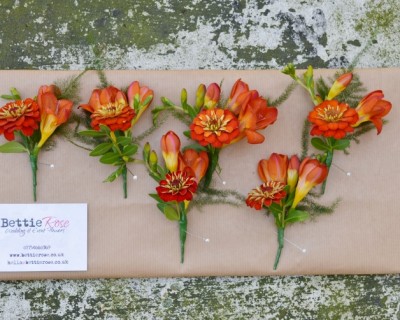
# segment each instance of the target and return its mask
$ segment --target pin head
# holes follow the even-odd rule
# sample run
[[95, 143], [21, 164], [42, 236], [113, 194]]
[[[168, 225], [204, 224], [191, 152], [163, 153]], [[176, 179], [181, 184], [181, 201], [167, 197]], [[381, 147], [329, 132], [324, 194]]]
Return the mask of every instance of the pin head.
[[134, 175], [132, 176], [133, 180], [138, 180], [138, 176], [136, 175]]
[[225, 185], [226, 185], [227, 182], [226, 181], [222, 181], [222, 184]]
[[351, 172], [347, 172], [346, 175], [350, 177], [351, 176]]

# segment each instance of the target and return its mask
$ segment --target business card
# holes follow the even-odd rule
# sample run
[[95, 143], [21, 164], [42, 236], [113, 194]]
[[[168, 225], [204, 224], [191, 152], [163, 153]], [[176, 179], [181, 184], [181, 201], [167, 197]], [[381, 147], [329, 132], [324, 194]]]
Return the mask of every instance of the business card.
[[87, 271], [87, 204], [0, 204], [0, 272], [60, 271]]

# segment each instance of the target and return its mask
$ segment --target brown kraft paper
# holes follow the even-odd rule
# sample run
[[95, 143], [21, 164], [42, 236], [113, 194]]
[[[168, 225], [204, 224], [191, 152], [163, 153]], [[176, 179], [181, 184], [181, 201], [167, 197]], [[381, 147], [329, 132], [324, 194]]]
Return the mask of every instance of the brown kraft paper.
[[[137, 176], [137, 180], [128, 179], [128, 199], [123, 199], [121, 178], [111, 183], [102, 182], [113, 170], [112, 166], [99, 163], [98, 158], [89, 156], [89, 152], [75, 146], [63, 138], [57, 138], [57, 146], [51, 151], [41, 151], [38, 162], [55, 164], [54, 169], [39, 164], [38, 177], [38, 203], [88, 203], [88, 272], [1, 272], [0, 279], [62, 279], [138, 277], [228, 276], [239, 275], [379, 274], [400, 272], [400, 233], [398, 229], [400, 220], [398, 191], [400, 187], [398, 130], [400, 69], [366, 69], [357, 71], [368, 92], [381, 88], [394, 106], [379, 137], [374, 130], [360, 137], [361, 144], [351, 143], [350, 156], [336, 151], [324, 196], [319, 200], [326, 205], [341, 197], [340, 203], [333, 214], [320, 216], [315, 220], [288, 226], [285, 233], [286, 241], [277, 271], [272, 269], [277, 247], [277, 235], [273, 217], [245, 206], [214, 205], [206, 206], [201, 210], [194, 208], [188, 213], [188, 232], [184, 264], [180, 264], [179, 232], [178, 223], [167, 220], [157, 208], [156, 203], [148, 194], [155, 192], [156, 183], [139, 163], [128, 167]], [[251, 145], [243, 140], [222, 150], [220, 154], [221, 175], [214, 174], [214, 188], [236, 190], [244, 195], [261, 183], [256, 170], [258, 161], [274, 152], [291, 155], [300, 152], [303, 123], [313, 105], [304, 89], [297, 87], [289, 98], [279, 107], [277, 122], [260, 132], [267, 137], [262, 145]], [[118, 87], [125, 87], [135, 80], [153, 89], [155, 94], [151, 108], [160, 104], [160, 97], [165, 96], [179, 104], [181, 88], [187, 88], [189, 103], [194, 102], [196, 89], [200, 83], [222, 82], [223, 96], [227, 98], [234, 83], [239, 77], [266, 98], [277, 98], [292, 80], [278, 71], [108, 71], [107, 75], [109, 82]], [[0, 154], [0, 203], [32, 203], [31, 174], [27, 153], [19, 154]], [[10, 87], [17, 87], [23, 97], [34, 97], [40, 85], [47, 84], [79, 73], [72, 71], [0, 71], [0, 93], [7, 93]], [[180, 136], [183, 146], [192, 143], [181, 133], [188, 128], [170, 115], [160, 128], [147, 139], [161, 157], [159, 143], [161, 136], [172, 129]], [[82, 77], [81, 102], [86, 103], [99, 81], [95, 72], [88, 72]], [[133, 130], [133, 135], [138, 135], [152, 126], [151, 113], [148, 109]], [[316, 70], [316, 76], [333, 77], [335, 70]], [[211, 239], [206, 243], [198, 236]], [[141, 158], [141, 146], [137, 156]], [[309, 153], [316, 152], [311, 146]], [[168, 116], [164, 112], [159, 118]]]

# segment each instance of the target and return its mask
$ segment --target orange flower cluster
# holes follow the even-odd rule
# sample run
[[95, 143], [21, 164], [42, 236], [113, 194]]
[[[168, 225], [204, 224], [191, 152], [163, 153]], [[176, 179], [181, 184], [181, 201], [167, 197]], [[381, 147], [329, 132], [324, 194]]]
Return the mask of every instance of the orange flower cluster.
[[0, 108], [0, 134], [4, 134], [7, 140], [11, 141], [15, 139], [14, 131], [20, 131], [27, 137], [31, 137], [37, 128], [38, 130], [40, 122], [41, 139], [38, 144], [38, 148], [41, 148], [57, 127], [67, 121], [72, 110], [73, 102], [65, 99], [58, 100], [57, 96], [61, 95], [58, 87], [52, 85], [50, 86], [41, 86], [38, 92], [37, 101], [29, 98], [24, 100], [18, 100], [11, 102]]
[[208, 87], [205, 95], [203, 108], [195, 118], [190, 126], [191, 134], [191, 138], [197, 141], [203, 146], [211, 146], [216, 148], [220, 148], [238, 141], [245, 137], [249, 143], [255, 144], [262, 143], [265, 138], [257, 131], [265, 128], [269, 125], [274, 123], [277, 117], [277, 109], [273, 107], [269, 107], [266, 100], [260, 96], [256, 90], [250, 90], [247, 84], [238, 79], [232, 88], [228, 102], [224, 108], [219, 107], [220, 97], [220, 88], [215, 82]]
[[336, 139], [343, 139], [349, 133], [353, 132], [355, 127], [357, 127], [364, 122], [371, 121], [377, 129], [378, 134], [382, 131], [382, 118], [390, 112], [392, 105], [389, 101], [383, 100], [384, 96], [381, 90], [374, 91], [370, 93], [363, 98], [355, 109], [350, 108], [347, 104], [338, 102], [337, 100], [331, 100], [345, 89], [350, 83], [352, 79], [352, 73], [346, 73], [338, 78], [334, 83], [329, 92], [325, 101], [323, 101], [312, 110], [309, 114], [308, 119], [313, 125], [311, 131], [311, 135], [315, 135], [327, 137], [332, 137]]
[[140, 87], [139, 83], [135, 80], [129, 87], [127, 91], [128, 99], [124, 92], [112, 86], [102, 89], [95, 89], [92, 93], [88, 104], [82, 104], [80, 107], [91, 113], [91, 125], [93, 129], [98, 130], [100, 125], [105, 125], [112, 131], [120, 130], [123, 131], [129, 130], [137, 121], [141, 115], [150, 104], [153, 97], [153, 91], [146, 87]]
[[198, 152], [192, 149], [187, 149], [182, 153], [180, 150], [181, 145], [179, 137], [171, 130], [161, 137], [161, 149], [166, 166], [170, 173], [166, 175], [165, 180], [160, 180], [160, 186], [156, 188], [158, 194], [163, 201], [175, 201], [180, 202], [185, 200], [189, 201], [192, 200], [193, 194], [197, 189], [197, 185], [204, 176], [207, 170], [209, 161], [207, 154], [205, 151]]
[[259, 162], [258, 169], [258, 173], [261, 179], [264, 183], [257, 188], [250, 191], [246, 200], [247, 205], [259, 210], [264, 206], [269, 207], [273, 202], [280, 204], [282, 199], [286, 197], [287, 193], [295, 192], [294, 199], [291, 207], [295, 208], [298, 204], [308, 193], [315, 186], [322, 183], [327, 176], [328, 172], [327, 166], [315, 159], [305, 158], [301, 163], [296, 155], [293, 156], [289, 159], [287, 155], [272, 153], [269, 159], [264, 159]]

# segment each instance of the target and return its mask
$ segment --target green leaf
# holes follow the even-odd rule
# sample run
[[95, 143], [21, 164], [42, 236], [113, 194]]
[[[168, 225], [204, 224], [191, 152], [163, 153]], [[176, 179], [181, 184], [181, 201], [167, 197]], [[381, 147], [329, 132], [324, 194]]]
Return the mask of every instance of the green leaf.
[[85, 130], [87, 131], [82, 131], [78, 133], [79, 135], [87, 137], [104, 137], [107, 135], [103, 132], [94, 130]]
[[186, 137], [191, 138], [191, 131], [189, 130], [185, 131], [183, 133]]
[[19, 91], [15, 88], [14, 87], [10, 89], [10, 93], [11, 93], [15, 100], [21, 100], [21, 97]]
[[133, 155], [137, 152], [138, 148], [138, 146], [133, 144], [132, 145], [128, 145], [124, 147], [123, 151], [123, 155], [128, 157]]
[[28, 152], [28, 150], [21, 144], [15, 141], [10, 141], [12, 142], [8, 142], [2, 145], [0, 145], [0, 153], [19, 153]]
[[279, 214], [283, 211], [282, 210], [281, 206], [276, 203], [273, 203], [268, 207], [271, 212], [275, 215]]
[[131, 137], [121, 136], [117, 138], [117, 143], [124, 147], [130, 144], [131, 142], [132, 144], [132, 139]]
[[315, 148], [322, 151], [330, 151], [331, 149], [331, 147], [325, 143], [322, 139], [316, 137], [311, 139], [311, 143], [314, 147]]
[[207, 151], [207, 148], [196, 143], [183, 147], [185, 148], [182, 149], [183, 152], [188, 149], [192, 149], [198, 152], [203, 151]]
[[1, 95], [0, 97], [5, 100], [16, 100], [14, 96], [10, 95]]
[[333, 146], [334, 149], [339, 150], [343, 150], [349, 147], [350, 143], [350, 140], [346, 139], [339, 139], [341, 140], [336, 140], [336, 141]]
[[308, 219], [309, 217], [309, 213], [305, 211], [298, 210], [291, 208], [288, 213], [285, 219], [285, 223], [291, 223], [304, 221]]
[[109, 134], [111, 131], [109, 127], [101, 124], [98, 126], [100, 127], [100, 131], [105, 133], [105, 134], [109, 135]]
[[167, 219], [174, 221], [179, 221], [180, 216], [179, 215], [179, 214], [175, 208], [169, 205], [165, 205], [164, 208], [164, 213]]
[[89, 155], [92, 156], [98, 156], [102, 155], [106, 153], [112, 148], [113, 145], [114, 144], [106, 142], [108, 143], [102, 143], [95, 147], [96, 148], [92, 150]]
[[149, 194], [149, 196], [156, 200], [158, 202], [164, 203], [163, 202], [163, 201], [159, 196], [158, 194]]
[[112, 182], [122, 174], [123, 167], [119, 167], [119, 168], [107, 177], [103, 182]]
[[102, 163], [107, 164], [113, 164], [120, 160], [120, 155], [113, 152], [109, 152], [105, 154], [98, 160]]

